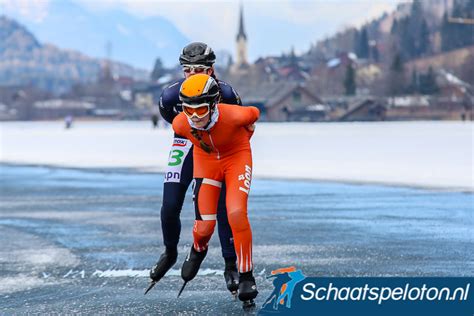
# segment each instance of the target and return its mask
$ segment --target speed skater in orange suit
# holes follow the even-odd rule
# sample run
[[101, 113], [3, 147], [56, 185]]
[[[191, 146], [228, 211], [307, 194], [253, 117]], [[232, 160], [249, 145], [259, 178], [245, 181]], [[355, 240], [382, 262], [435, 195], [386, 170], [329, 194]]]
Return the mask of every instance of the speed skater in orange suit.
[[172, 123], [174, 131], [192, 141], [195, 147], [194, 154], [194, 172], [195, 186], [194, 190], [196, 218], [193, 231], [194, 242], [190, 252], [182, 267], [182, 274], [185, 284], [195, 277], [207, 253], [209, 241], [213, 233], [216, 223], [217, 205], [222, 184], [226, 183], [226, 203], [229, 223], [234, 237], [234, 245], [237, 256], [237, 265], [239, 272], [239, 299], [245, 302], [252, 302], [258, 293], [253, 275], [252, 244], [252, 233], [247, 214], [247, 205], [252, 173], [252, 156], [250, 142], [254, 129], [254, 123], [259, 119], [259, 111], [255, 106], [244, 107], [219, 103], [220, 94], [218, 85], [212, 77], [204, 74], [197, 74], [185, 80], [180, 88], [180, 97], [183, 107], [183, 112], [176, 116]]

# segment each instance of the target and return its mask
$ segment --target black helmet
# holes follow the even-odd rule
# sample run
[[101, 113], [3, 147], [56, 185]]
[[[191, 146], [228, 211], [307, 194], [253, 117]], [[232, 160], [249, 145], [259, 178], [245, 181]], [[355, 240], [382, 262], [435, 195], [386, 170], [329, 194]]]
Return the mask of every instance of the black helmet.
[[179, 98], [181, 102], [186, 103], [190, 105], [194, 104], [207, 103], [213, 108], [218, 101], [220, 94], [220, 92], [217, 81], [210, 76], [204, 74], [196, 74], [186, 79], [182, 84], [180, 90]]
[[207, 44], [200, 42], [194, 42], [184, 47], [179, 58], [180, 65], [203, 65], [211, 67], [214, 64], [216, 57], [212, 49]]

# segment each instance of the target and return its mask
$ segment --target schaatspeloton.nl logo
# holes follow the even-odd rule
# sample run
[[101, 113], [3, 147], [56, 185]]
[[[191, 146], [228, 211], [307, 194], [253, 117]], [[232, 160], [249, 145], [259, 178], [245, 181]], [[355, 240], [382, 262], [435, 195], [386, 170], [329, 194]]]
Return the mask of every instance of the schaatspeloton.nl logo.
[[272, 280], [274, 289], [261, 307], [259, 315], [315, 315], [337, 315], [341, 314], [362, 315], [419, 315], [423, 314], [436, 315], [474, 315], [474, 301], [469, 293], [471, 285], [474, 281], [474, 277], [307, 277], [299, 270], [292, 266], [273, 270], [267, 278]]

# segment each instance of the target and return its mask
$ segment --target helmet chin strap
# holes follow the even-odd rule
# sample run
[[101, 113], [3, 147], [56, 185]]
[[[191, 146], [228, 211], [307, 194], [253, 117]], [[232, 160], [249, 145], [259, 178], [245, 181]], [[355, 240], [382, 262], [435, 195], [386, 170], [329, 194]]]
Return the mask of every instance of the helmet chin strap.
[[214, 112], [215, 112], [216, 105], [214, 105], [214, 106], [210, 108], [209, 113], [209, 118], [207, 124], [203, 128], [207, 130], [212, 121]]
[[207, 123], [207, 124], [202, 128], [206, 130], [207, 129], [208, 129], [209, 124], [210, 126], [211, 121], [211, 117], [210, 115]]

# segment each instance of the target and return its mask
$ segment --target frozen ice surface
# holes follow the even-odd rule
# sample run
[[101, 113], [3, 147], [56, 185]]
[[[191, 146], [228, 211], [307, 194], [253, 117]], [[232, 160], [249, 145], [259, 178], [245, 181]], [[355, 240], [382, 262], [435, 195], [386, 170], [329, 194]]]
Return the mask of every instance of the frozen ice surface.
[[[107, 169], [78, 169], [0, 165], [1, 200], [0, 207], [0, 314], [17, 314], [40, 313], [127, 315], [131, 314], [242, 315], [240, 302], [234, 302], [225, 287], [222, 275], [223, 263], [218, 238], [214, 235], [200, 274], [187, 286], [180, 299], [175, 299], [181, 285], [180, 267], [191, 245], [194, 211], [190, 193], [186, 199], [181, 215], [182, 227], [178, 261], [169, 274], [146, 296], [142, 295], [148, 283], [148, 269], [156, 262], [162, 249], [159, 209], [161, 205], [162, 175], [154, 173]], [[474, 265], [472, 228], [474, 224], [473, 210], [474, 194], [465, 192], [361, 184], [256, 178], [253, 182], [249, 202], [249, 215], [252, 226], [255, 273], [260, 293], [256, 305], [261, 305], [272, 290], [271, 280], [266, 278], [273, 269], [294, 265], [310, 276], [472, 276]]]

